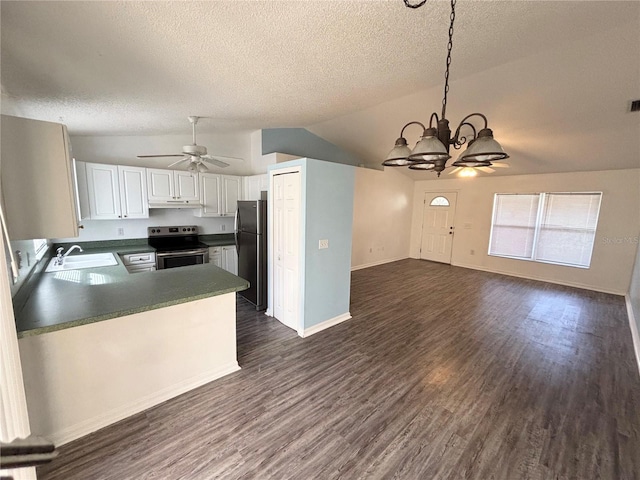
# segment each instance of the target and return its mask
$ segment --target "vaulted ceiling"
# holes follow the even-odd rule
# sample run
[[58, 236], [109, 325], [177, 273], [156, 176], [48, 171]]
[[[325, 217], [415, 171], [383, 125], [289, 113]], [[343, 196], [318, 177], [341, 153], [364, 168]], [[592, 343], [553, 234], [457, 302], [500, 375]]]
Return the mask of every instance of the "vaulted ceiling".
[[[377, 165], [392, 146], [403, 124], [413, 119], [427, 122], [431, 111], [440, 111], [450, 3], [432, 0], [419, 10], [406, 9], [401, 1], [246, 1], [170, 2], [11, 2], [0, 2], [2, 113], [66, 123], [72, 135], [170, 135], [188, 131], [187, 115], [209, 116], [199, 126], [201, 132], [244, 132], [271, 127], [304, 127], [362, 158], [364, 164]], [[628, 101], [640, 97], [640, 2], [462, 1], [457, 3], [448, 115], [454, 126], [465, 114], [482, 110], [498, 138], [512, 156], [510, 173], [521, 173], [640, 167], [640, 114], [628, 113]], [[410, 132], [410, 141], [415, 141], [419, 132]]]

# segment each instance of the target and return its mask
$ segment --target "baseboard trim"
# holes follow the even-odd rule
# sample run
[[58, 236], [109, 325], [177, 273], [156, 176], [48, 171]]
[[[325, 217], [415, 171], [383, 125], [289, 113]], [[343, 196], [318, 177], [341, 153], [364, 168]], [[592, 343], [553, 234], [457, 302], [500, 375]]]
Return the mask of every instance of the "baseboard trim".
[[345, 313], [337, 316], [313, 326], [298, 332], [300, 337], [305, 338], [331, 327], [343, 322], [352, 318], [349, 311]]
[[629, 294], [625, 294], [625, 299], [632, 337], [636, 359], [638, 366], [638, 370], [640, 374], [640, 333], [638, 330], [638, 326], [636, 322], [635, 316]]
[[388, 259], [378, 261], [360, 265], [354, 266], [351, 267], [351, 271], [354, 271], [380, 265], [390, 263], [409, 258], [408, 256], [402, 256], [404, 257], [399, 257]]
[[560, 285], [578, 288], [605, 293], [623, 296], [627, 293], [619, 291], [603, 289], [589, 285], [571, 282], [564, 282], [553, 280], [546, 278], [529, 275], [525, 275], [508, 271], [503, 271], [498, 269], [494, 269], [461, 263], [452, 263], [453, 266], [499, 274], [520, 278], [545, 282]]
[[240, 367], [236, 361], [218, 368], [193, 377], [149, 395], [129, 404], [113, 409], [93, 418], [88, 419], [58, 432], [51, 432], [43, 435], [58, 447], [145, 410], [231, 373], [238, 371]]

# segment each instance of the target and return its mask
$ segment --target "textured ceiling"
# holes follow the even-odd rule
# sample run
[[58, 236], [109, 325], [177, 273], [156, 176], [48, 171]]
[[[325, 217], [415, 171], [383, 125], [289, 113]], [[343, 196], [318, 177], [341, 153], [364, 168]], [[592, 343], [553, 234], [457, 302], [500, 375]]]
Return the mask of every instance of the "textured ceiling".
[[[74, 135], [144, 135], [177, 134], [188, 131], [187, 114], [211, 117], [199, 125], [199, 131], [248, 131], [267, 127], [310, 126], [338, 145], [367, 157], [385, 156], [387, 148], [366, 149], [366, 133], [353, 128], [355, 136], [342, 138], [330, 122], [350, 115], [420, 91], [430, 91], [428, 112], [438, 109], [439, 99], [431, 100], [442, 87], [449, 11], [449, 2], [430, 1], [418, 11], [405, 8], [401, 0], [379, 1], [304, 1], [106, 2], [0, 2], [2, 112], [65, 123]], [[611, 2], [458, 1], [450, 102], [454, 102], [455, 83], [528, 57], [617, 28], [620, 23], [639, 22], [639, 2]], [[384, 110], [374, 124], [383, 125], [393, 143], [398, 127], [386, 128]], [[481, 97], [493, 96], [499, 102], [503, 92], [477, 91]], [[631, 49], [639, 46], [637, 35], [626, 44]], [[535, 72], [547, 78], [552, 72]]]

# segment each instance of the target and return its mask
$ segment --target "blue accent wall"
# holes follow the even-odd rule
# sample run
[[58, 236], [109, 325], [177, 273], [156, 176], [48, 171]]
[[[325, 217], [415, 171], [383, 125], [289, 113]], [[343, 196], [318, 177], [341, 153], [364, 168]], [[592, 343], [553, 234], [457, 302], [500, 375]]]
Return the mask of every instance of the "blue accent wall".
[[[269, 171], [296, 166], [301, 166], [302, 204], [301, 218], [300, 279], [300, 291], [302, 295], [302, 311], [303, 325], [306, 329], [349, 312], [350, 298], [351, 258], [355, 172], [355, 167], [314, 159], [303, 158], [270, 166]], [[321, 239], [329, 240], [329, 248], [320, 250], [318, 246]]]
[[298, 156], [324, 160], [330, 162], [356, 166], [363, 162], [353, 155], [343, 150], [337, 146], [310, 132], [303, 128], [271, 128], [273, 129], [262, 129], [262, 155], [273, 153], [283, 153]]
[[[355, 167], [308, 159], [306, 181], [305, 282], [304, 328], [308, 328], [349, 312], [353, 215]], [[320, 250], [318, 246], [321, 239], [328, 239], [330, 248]]]

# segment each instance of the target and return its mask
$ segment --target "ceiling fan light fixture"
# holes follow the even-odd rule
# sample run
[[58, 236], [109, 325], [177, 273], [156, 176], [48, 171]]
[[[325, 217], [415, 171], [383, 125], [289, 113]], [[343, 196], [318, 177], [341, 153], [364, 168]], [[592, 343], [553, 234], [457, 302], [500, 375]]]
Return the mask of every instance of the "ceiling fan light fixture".
[[422, 171], [431, 170], [435, 169], [435, 164], [433, 163], [416, 163], [409, 166], [409, 169]]
[[396, 140], [394, 148], [390, 151], [383, 163], [383, 166], [398, 167], [411, 165], [416, 162], [414, 162], [408, 159], [409, 156], [412, 152], [410, 148], [408, 147], [406, 139], [401, 137]]
[[[418, 121], [411, 121], [404, 126], [394, 148], [382, 164], [386, 166], [407, 166], [413, 170], [432, 170], [439, 176], [445, 170], [447, 162], [451, 157], [449, 153], [452, 144], [455, 149], [459, 149], [465, 144], [469, 145], [466, 150], [452, 166], [462, 168], [479, 168], [491, 166], [493, 162], [509, 158], [501, 146], [493, 137], [493, 133], [488, 127], [488, 121], [485, 115], [478, 112], [472, 113], [464, 117], [452, 132], [449, 121], [446, 117], [446, 111], [449, 88], [449, 80], [453, 43], [454, 25], [456, 14], [456, 0], [450, 0], [451, 11], [448, 38], [444, 89], [441, 116], [434, 112], [431, 115], [428, 128]], [[411, 124], [416, 124], [424, 127], [422, 136], [410, 154], [406, 155], [406, 141], [402, 132]], [[405, 6], [414, 9], [419, 8], [426, 4], [426, 0], [404, 0]], [[484, 123], [482, 129], [477, 128], [478, 118]]]
[[446, 146], [437, 138], [437, 130], [431, 127], [425, 130], [421, 138], [409, 156], [409, 160], [422, 163], [435, 163], [442, 160], [445, 161], [452, 157], [448, 154]]
[[[478, 132], [477, 138], [471, 142], [465, 151], [454, 164], [456, 166], [490, 166], [491, 162], [503, 160], [510, 157], [504, 151], [501, 145], [494, 139], [492, 130], [488, 128], [484, 128]], [[484, 163], [488, 163], [488, 165], [462, 165], [469, 162]]]

